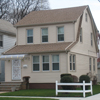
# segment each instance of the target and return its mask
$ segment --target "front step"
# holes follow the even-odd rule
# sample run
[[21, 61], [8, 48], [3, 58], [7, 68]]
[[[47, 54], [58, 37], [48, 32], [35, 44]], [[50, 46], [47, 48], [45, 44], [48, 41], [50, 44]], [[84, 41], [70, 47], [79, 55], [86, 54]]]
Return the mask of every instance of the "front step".
[[19, 82], [1, 82], [0, 87], [0, 91], [7, 91], [20, 90], [21, 88], [21, 84], [23, 83]]

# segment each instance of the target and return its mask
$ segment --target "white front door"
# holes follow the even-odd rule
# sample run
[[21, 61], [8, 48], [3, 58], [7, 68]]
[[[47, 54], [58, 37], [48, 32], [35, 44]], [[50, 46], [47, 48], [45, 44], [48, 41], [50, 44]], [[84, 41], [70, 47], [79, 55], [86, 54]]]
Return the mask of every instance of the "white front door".
[[19, 59], [16, 59], [12, 60], [12, 80], [21, 80], [21, 60]]

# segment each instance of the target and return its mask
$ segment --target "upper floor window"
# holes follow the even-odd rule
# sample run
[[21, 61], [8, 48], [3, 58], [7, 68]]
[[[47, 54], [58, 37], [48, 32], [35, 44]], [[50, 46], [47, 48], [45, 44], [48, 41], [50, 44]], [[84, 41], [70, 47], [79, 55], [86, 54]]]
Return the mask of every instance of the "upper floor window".
[[3, 35], [0, 35], [0, 47], [3, 47]]
[[91, 58], [89, 58], [89, 69], [91, 72]]
[[93, 34], [91, 32], [91, 46], [93, 46]]
[[93, 58], [93, 69], [95, 72], [95, 58]]
[[58, 41], [64, 41], [64, 27], [58, 27]]
[[76, 70], [76, 63], [75, 65], [76, 61], [76, 56], [72, 54], [70, 54], [70, 70]]
[[42, 28], [42, 42], [48, 42], [48, 28]]
[[53, 55], [52, 58], [52, 70], [59, 70], [59, 55]]
[[39, 71], [39, 56], [33, 56], [33, 71]]
[[33, 29], [28, 29], [27, 32], [27, 43], [33, 43]]
[[44, 55], [46, 56], [42, 56], [43, 66], [43, 71], [49, 71], [49, 55]]
[[82, 42], [82, 27], [80, 30], [80, 42]]
[[85, 19], [86, 23], [88, 21], [88, 17], [86, 12], [85, 14]]

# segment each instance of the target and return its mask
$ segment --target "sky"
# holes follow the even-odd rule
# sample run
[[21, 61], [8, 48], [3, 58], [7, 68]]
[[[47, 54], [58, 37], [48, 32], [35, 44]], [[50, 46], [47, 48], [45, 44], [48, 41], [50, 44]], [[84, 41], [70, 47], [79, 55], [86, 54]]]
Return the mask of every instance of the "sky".
[[100, 2], [97, 0], [49, 0], [49, 4], [51, 9], [56, 9], [65, 8], [78, 6], [89, 5], [91, 11], [95, 22], [97, 27], [100, 33]]

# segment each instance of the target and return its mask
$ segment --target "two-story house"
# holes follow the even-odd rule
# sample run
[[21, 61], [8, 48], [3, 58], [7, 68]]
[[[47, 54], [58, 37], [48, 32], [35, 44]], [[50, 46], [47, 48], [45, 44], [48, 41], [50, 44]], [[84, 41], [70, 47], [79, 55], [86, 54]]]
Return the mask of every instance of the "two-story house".
[[[5, 51], [9, 49], [15, 45], [16, 39], [16, 28], [14, 28], [12, 24], [10, 22], [0, 19], [0, 55]], [[0, 61], [0, 81], [5, 81], [5, 62], [2, 58]]]
[[60, 75], [63, 73], [72, 73], [70, 74], [75, 75], [78, 77], [83, 74], [86, 74], [90, 72], [94, 75], [98, 74], [97, 73], [97, 54], [98, 50], [97, 41], [96, 37], [97, 29], [90, 10], [88, 6], [79, 6], [81, 7], [76, 7], [61, 9], [50, 10], [40, 11], [34, 11], [25, 16], [22, 20], [18, 22], [15, 26], [17, 29], [17, 45], [4, 53], [4, 56], [0, 57], [4, 60], [6, 56], [5, 71], [5, 79], [6, 83], [8, 81], [12, 82], [16, 81], [20, 82], [23, 81], [23, 77], [26, 76], [30, 76], [29, 82], [30, 84], [30, 88], [53, 88], [56, 80], [60, 81]]

